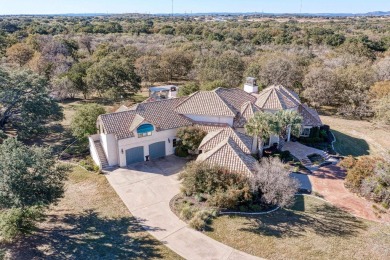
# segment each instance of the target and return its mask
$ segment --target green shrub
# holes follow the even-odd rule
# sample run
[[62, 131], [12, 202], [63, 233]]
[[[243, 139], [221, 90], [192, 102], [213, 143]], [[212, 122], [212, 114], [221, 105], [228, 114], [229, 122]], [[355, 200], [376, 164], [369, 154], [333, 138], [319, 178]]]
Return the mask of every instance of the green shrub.
[[197, 194], [196, 193], [195, 198], [198, 202], [202, 202], [206, 200], [206, 198], [201, 194]]
[[250, 207], [251, 210], [257, 212], [262, 211], [263, 208], [259, 205], [255, 204], [252, 204]]
[[194, 151], [197, 150], [202, 141], [207, 134], [207, 133], [200, 128], [195, 126], [187, 126], [189, 127], [184, 127], [179, 129], [177, 132], [177, 136], [180, 140], [180, 144], [185, 148], [190, 151]]
[[205, 230], [207, 226], [211, 221], [212, 219], [216, 217], [216, 211], [214, 210], [200, 210], [202, 211], [198, 211], [190, 221], [189, 223], [190, 227], [191, 227], [197, 230]]
[[220, 189], [209, 197], [208, 201], [210, 205], [220, 208], [224, 208], [231, 209], [236, 207], [244, 203], [246, 203], [250, 201], [252, 197], [249, 187], [245, 187], [244, 189], [240, 189], [236, 187], [234, 185], [230, 187], [229, 187], [225, 190]]
[[178, 145], [175, 150], [175, 155], [179, 157], [186, 157], [190, 154], [188, 154], [188, 149], [181, 145]]
[[328, 137], [327, 132], [326, 130], [321, 130], [320, 132], [320, 136], [319, 137], [324, 139]]
[[[380, 159], [368, 156], [362, 156], [355, 162], [354, 163], [352, 167], [347, 170], [347, 175], [345, 180], [345, 184], [346, 186], [354, 191], [360, 191], [360, 190], [363, 180], [369, 177], [373, 176], [375, 168]], [[349, 164], [348, 161], [343, 163], [341, 163], [341, 165], [345, 165]], [[352, 160], [349, 157], [348, 160]]]
[[320, 138], [320, 128], [318, 127], [314, 127], [310, 129], [310, 135], [309, 137], [313, 139]]
[[96, 172], [98, 172], [100, 169], [98, 165], [96, 165], [91, 156], [87, 156], [85, 160], [80, 161], [79, 165], [80, 164], [83, 167], [89, 171]]
[[319, 137], [301, 137], [300, 140], [303, 143], [311, 144], [320, 143], [324, 142], [323, 138]]
[[248, 211], [248, 207], [244, 205], [242, 205], [239, 207], [239, 211], [242, 212], [247, 212]]
[[18, 236], [25, 234], [29, 234], [35, 229], [35, 225], [36, 221], [42, 220], [43, 216], [43, 212], [42, 208], [38, 207], [31, 207], [26, 209], [14, 208], [4, 211], [0, 215], [0, 240], [11, 241]]
[[250, 188], [249, 181], [246, 177], [241, 174], [232, 173], [228, 170], [222, 167], [215, 165], [210, 165], [206, 163], [189, 162], [182, 173], [180, 173], [179, 178], [182, 182], [182, 190], [186, 195], [190, 196], [194, 194], [202, 194], [211, 195], [217, 192], [217, 191], [222, 192], [226, 191], [231, 188], [237, 190], [242, 190], [243, 199], [250, 198]]
[[180, 218], [187, 221], [193, 218], [195, 214], [197, 211], [196, 209], [191, 207], [188, 205], [187, 205], [183, 207], [180, 213]]
[[203, 219], [202, 218], [200, 215], [196, 214], [190, 221], [188, 225], [194, 229], [199, 231], [204, 230], [207, 225], [206, 221]]

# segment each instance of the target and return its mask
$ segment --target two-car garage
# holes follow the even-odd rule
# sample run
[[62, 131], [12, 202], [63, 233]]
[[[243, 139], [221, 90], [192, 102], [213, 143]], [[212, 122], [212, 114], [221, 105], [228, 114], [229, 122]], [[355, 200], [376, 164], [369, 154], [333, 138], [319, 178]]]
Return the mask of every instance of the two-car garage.
[[[164, 157], [166, 156], [166, 145], [165, 141], [161, 141], [163, 142], [158, 142], [148, 145], [148, 147], [141, 146], [132, 148], [126, 150], [126, 164], [128, 165], [133, 164], [138, 162], [142, 162], [146, 160], [146, 156], [149, 156], [149, 160], [152, 160]], [[147, 150], [150, 152], [147, 154], [145, 154], [145, 150]], [[147, 148], [149, 149], [144, 149]]]

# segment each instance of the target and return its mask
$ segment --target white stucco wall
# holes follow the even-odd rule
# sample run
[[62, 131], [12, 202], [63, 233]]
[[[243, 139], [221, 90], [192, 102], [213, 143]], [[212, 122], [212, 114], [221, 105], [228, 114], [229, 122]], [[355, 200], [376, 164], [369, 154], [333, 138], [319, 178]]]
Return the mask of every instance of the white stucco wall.
[[106, 156], [109, 166], [114, 166], [118, 165], [118, 142], [115, 137], [115, 135], [111, 134], [105, 135], [107, 134], [100, 134], [100, 138], [102, 146]]
[[233, 123], [234, 117], [215, 116], [199, 115], [195, 115], [187, 114], [184, 116], [186, 116], [195, 121], [200, 122], [220, 123], [227, 124], [231, 126], [233, 126]]
[[[140, 138], [136, 135], [131, 138], [120, 140], [118, 142], [118, 148], [117, 153], [118, 151], [119, 165], [121, 167], [126, 167], [126, 150], [136, 147], [143, 146], [144, 148], [144, 156], [149, 155], [149, 145], [154, 143], [159, 142], [165, 141], [165, 150], [166, 155], [170, 155], [174, 154], [173, 139], [177, 139], [176, 137], [177, 129], [172, 129], [168, 130], [158, 132], [153, 131], [152, 136], [144, 137]], [[169, 138], [170, 142], [167, 142]], [[123, 154], [122, 152], [123, 149]]]
[[89, 137], [89, 142], [90, 152], [91, 156], [97, 166], [98, 165], [100, 168], [101, 166], [99, 158], [94, 142], [95, 141], [93, 137], [91, 137], [93, 136]]

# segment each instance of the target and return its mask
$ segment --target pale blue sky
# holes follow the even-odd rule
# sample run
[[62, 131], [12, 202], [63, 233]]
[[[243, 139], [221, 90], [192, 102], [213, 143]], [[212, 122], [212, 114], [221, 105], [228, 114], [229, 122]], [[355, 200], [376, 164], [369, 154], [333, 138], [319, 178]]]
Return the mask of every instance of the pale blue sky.
[[[171, 13], [171, 0], [0, 0], [0, 14], [46, 14], [69, 13], [130, 13], [134, 12], [145, 13]], [[300, 13], [301, 0], [174, 0], [174, 13], [207, 12], [249, 12], [296, 13]], [[390, 11], [390, 0], [303, 0], [302, 13], [362, 13], [374, 11]]]

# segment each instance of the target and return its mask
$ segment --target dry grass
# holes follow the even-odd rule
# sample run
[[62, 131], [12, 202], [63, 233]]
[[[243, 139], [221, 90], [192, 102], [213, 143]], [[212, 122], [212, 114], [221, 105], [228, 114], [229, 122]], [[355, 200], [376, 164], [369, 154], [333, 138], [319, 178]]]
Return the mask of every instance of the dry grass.
[[321, 116], [323, 123], [329, 125], [333, 131], [337, 140], [335, 147], [336, 151], [342, 155], [349, 155], [358, 156], [370, 154], [376, 156], [387, 156], [389, 152], [390, 142], [390, 130], [367, 121], [350, 120], [328, 116]]
[[261, 257], [269, 259], [387, 259], [390, 254], [390, 227], [382, 224], [360, 220], [318, 199], [310, 197], [298, 197], [295, 205], [292, 210], [279, 210], [272, 214], [255, 217], [235, 217], [223, 216], [215, 219], [212, 226], [213, 230], [206, 233], [211, 237], [236, 249]]
[[7, 248], [8, 259], [132, 259], [136, 258], [147, 259], [155, 259], [159, 258], [176, 259], [180, 257], [153, 238], [144, 231], [131, 215], [128, 210], [107, 181], [103, 175], [93, 174], [76, 167], [69, 175], [65, 196], [58, 204], [49, 210], [47, 220], [39, 225], [37, 232], [32, 236], [20, 240]]

